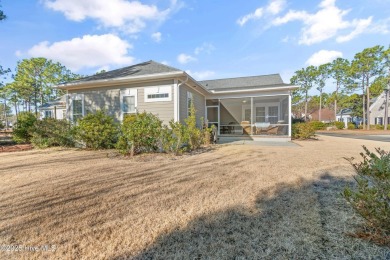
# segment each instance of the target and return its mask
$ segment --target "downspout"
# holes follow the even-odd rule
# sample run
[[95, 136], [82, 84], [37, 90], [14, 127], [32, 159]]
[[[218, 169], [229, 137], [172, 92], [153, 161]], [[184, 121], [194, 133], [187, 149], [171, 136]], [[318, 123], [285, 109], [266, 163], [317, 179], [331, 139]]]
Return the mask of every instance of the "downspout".
[[176, 100], [176, 104], [175, 104], [177, 107], [176, 112], [177, 110], [177, 118], [176, 116], [175, 121], [180, 121], [180, 86], [184, 85], [183, 84], [187, 83], [189, 79], [188, 74], [186, 77], [186, 80], [182, 82], [177, 84], [177, 87], [175, 95], [177, 97]]

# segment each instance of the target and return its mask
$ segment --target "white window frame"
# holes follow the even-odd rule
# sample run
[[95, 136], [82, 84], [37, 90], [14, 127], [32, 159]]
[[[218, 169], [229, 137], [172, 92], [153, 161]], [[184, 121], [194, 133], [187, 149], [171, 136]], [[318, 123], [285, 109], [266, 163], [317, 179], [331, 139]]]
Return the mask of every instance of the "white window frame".
[[[144, 102], [161, 102], [172, 101], [172, 85], [160, 85], [162, 86], [145, 87], [144, 90]], [[151, 98], [147, 97], [154, 94], [168, 94], [168, 97]]]
[[73, 101], [77, 100], [81, 100], [82, 102], [82, 117], [86, 116], [85, 115], [85, 109], [84, 94], [79, 94], [73, 93], [75, 94], [71, 94], [70, 101], [70, 116], [71, 122], [75, 123], [74, 120], [73, 115], [74, 117], [73, 108]]
[[[255, 104], [253, 107], [253, 118], [251, 121], [251, 125], [253, 120], [253, 123], [257, 122], [256, 119], [256, 108], [259, 107], [265, 107], [265, 122], [269, 122], [269, 107], [276, 106], [278, 107], [278, 121], [280, 120], [281, 116], [280, 117], [281, 112], [281, 108], [280, 103], [282, 102], [274, 102], [270, 103], [263, 103]], [[242, 105], [242, 120], [245, 119], [245, 110], [247, 109], [251, 109], [251, 105], [245, 104], [246, 105]]]
[[[123, 120], [124, 115], [127, 114], [133, 114], [137, 113], [138, 109], [138, 90], [135, 88], [126, 88], [128, 89], [124, 89], [120, 90], [120, 110], [121, 120]], [[126, 112], [126, 114], [123, 110], [123, 97], [127, 97], [128, 96], [134, 96], [135, 102], [135, 109], [134, 111]]]
[[191, 100], [191, 102], [194, 106], [195, 105], [194, 102], [194, 96], [192, 92], [188, 91], [187, 92], [187, 117], [191, 116], [190, 115], [190, 109], [191, 109], [189, 101]]

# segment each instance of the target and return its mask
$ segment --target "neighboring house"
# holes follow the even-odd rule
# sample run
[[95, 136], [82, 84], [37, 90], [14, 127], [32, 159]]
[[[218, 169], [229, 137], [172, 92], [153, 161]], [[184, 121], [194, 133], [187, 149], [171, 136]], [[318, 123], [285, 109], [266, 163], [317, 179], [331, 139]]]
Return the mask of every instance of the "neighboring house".
[[[384, 125], [385, 121], [384, 122], [385, 117], [386, 101], [386, 91], [384, 91], [377, 97], [371, 105], [370, 108], [370, 123], [373, 124]], [[388, 118], [387, 119], [388, 124], [390, 124], [390, 110], [389, 108], [390, 102], [388, 102], [387, 113]]]
[[[321, 122], [328, 123], [335, 121], [335, 111], [331, 110], [327, 108], [322, 108], [321, 111]], [[309, 119], [312, 121], [319, 121], [319, 109], [309, 115]]]
[[48, 102], [39, 107], [40, 118], [46, 118], [65, 119], [66, 117], [66, 99], [67, 97], [68, 96], [64, 95], [59, 98]]
[[124, 115], [144, 111], [156, 114], [166, 125], [171, 120], [183, 122], [188, 116], [191, 102], [195, 105], [198, 126], [201, 126], [202, 120], [209, 125], [215, 125], [220, 136], [249, 136], [253, 137], [270, 134], [278, 135], [288, 140], [291, 135], [291, 92], [298, 87], [283, 83], [280, 74], [201, 81], [196, 81], [184, 71], [152, 61], [142, 63], [95, 75], [59, 85], [59, 88], [67, 91], [66, 100], [66, 115], [69, 120], [74, 121], [87, 114], [103, 109], [118, 121], [122, 121]]
[[346, 128], [348, 127], [348, 123], [354, 123], [356, 126], [361, 124], [363, 120], [362, 119], [361, 117], [353, 116], [353, 111], [350, 109], [341, 109], [339, 113], [336, 116], [336, 121], [343, 122], [344, 122]]

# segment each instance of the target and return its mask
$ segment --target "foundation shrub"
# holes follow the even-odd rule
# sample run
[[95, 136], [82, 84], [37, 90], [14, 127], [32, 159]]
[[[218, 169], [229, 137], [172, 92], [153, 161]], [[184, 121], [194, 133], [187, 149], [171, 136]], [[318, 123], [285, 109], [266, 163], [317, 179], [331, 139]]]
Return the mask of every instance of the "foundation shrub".
[[[121, 127], [121, 132], [116, 148], [123, 154], [132, 156], [139, 153], [157, 151], [158, 149], [161, 138], [161, 135], [163, 131], [162, 122], [159, 118], [151, 113], [144, 112], [142, 113], [138, 113], [134, 115], [129, 115], [124, 117]], [[163, 135], [167, 138], [167, 132]], [[168, 142], [169, 140], [164, 139], [164, 142]]]
[[345, 125], [345, 123], [343, 122], [335, 121], [334, 124], [335, 125], [337, 129], [344, 129]]
[[354, 123], [349, 122], [347, 125], [347, 127], [349, 130], [353, 130], [357, 128], [356, 127]]
[[326, 124], [320, 121], [310, 121], [309, 123], [314, 129], [315, 130], [324, 130], [326, 126]]
[[75, 135], [77, 140], [84, 144], [86, 148], [93, 149], [104, 149], [113, 148], [118, 138], [118, 127], [113, 118], [105, 113], [104, 111], [98, 111], [95, 113], [91, 113], [82, 118], [77, 121], [77, 126], [75, 126]]
[[30, 130], [31, 138], [31, 142], [33, 146], [39, 148], [43, 148], [57, 146], [71, 147], [74, 146], [74, 133], [73, 129], [70, 124], [67, 120], [59, 120], [52, 118], [44, 118], [44, 119], [36, 121], [33, 126]]
[[313, 138], [315, 135], [315, 130], [313, 126], [309, 123], [297, 123], [292, 125], [292, 138], [304, 140]]
[[13, 140], [18, 143], [29, 143], [31, 139], [31, 131], [35, 123], [38, 119], [37, 118], [33, 113], [29, 112], [20, 112], [17, 118], [17, 122], [13, 129]]

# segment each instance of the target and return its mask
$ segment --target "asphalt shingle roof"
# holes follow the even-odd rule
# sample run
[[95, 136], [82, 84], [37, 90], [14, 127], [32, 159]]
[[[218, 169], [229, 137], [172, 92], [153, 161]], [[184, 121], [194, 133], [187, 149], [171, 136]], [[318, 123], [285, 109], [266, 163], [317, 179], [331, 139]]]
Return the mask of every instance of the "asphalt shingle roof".
[[92, 81], [118, 78], [132, 76], [138, 76], [154, 74], [173, 72], [178, 71], [182, 71], [180, 70], [151, 60], [146, 62], [145, 62], [126, 67], [106, 72], [97, 74], [92, 76], [85, 77], [78, 80], [72, 82], [72, 83]]
[[198, 82], [203, 85], [206, 89], [211, 90], [225, 90], [240, 89], [244, 88], [247, 89], [252, 89], [264, 87], [276, 86], [280, 85], [281, 86], [287, 86], [288, 84], [283, 83], [283, 81], [279, 74], [273, 74], [269, 75], [253, 76], [247, 77], [229, 78], [225, 79], [207, 80]]

